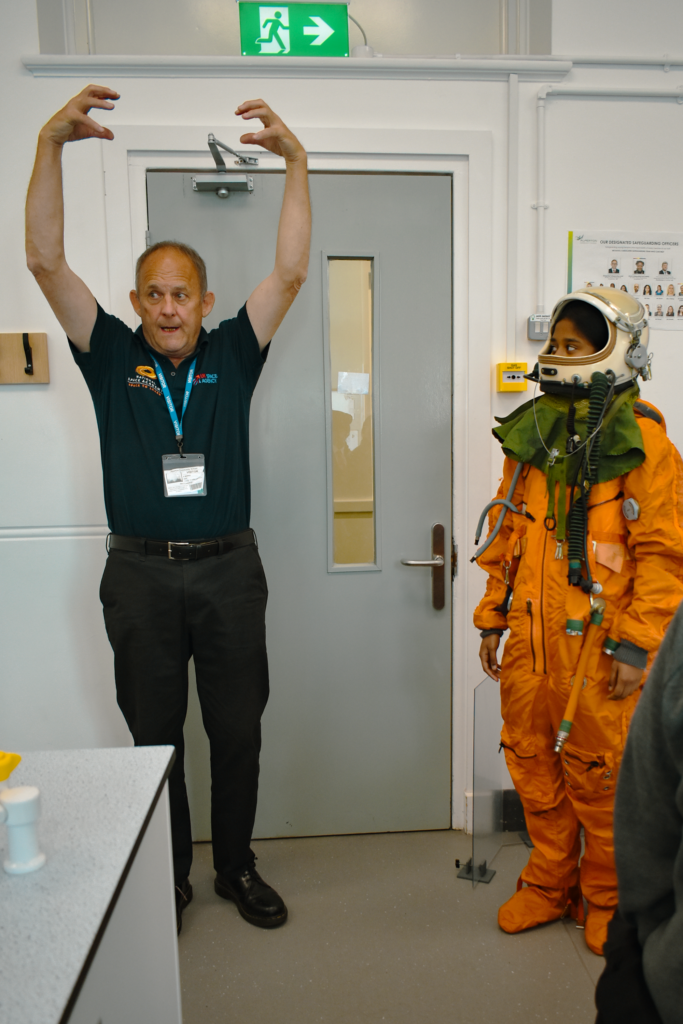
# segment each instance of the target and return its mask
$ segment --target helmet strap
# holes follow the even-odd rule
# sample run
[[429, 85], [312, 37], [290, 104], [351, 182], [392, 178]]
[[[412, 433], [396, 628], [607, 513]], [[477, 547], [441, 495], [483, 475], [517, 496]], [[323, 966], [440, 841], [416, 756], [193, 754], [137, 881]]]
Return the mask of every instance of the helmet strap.
[[566, 453], [569, 455], [573, 454], [576, 450], [580, 442], [580, 437], [576, 435], [575, 422], [575, 416], [576, 412], [575, 405], [575, 395], [576, 381], [573, 377], [572, 382], [572, 387], [570, 399], [570, 404], [567, 417], [567, 430], [568, 436], [566, 444]]

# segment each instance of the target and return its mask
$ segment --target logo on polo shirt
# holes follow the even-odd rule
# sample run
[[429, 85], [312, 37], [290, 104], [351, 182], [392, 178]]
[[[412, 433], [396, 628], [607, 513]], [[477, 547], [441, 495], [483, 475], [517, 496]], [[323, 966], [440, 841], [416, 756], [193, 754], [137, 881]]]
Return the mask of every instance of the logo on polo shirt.
[[195, 375], [193, 382], [193, 386], [200, 384], [217, 384], [218, 380], [218, 375], [214, 373], [199, 373]]
[[128, 376], [127, 381], [128, 387], [141, 387], [152, 391], [162, 397], [162, 392], [158, 382], [157, 375], [153, 367], [145, 365], [138, 365], [135, 370], [135, 376]]

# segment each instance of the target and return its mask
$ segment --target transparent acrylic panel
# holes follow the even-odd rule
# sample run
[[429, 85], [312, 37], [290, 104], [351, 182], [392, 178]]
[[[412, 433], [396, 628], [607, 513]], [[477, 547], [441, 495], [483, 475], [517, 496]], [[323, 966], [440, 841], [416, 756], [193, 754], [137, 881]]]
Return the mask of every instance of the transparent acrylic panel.
[[473, 813], [473, 853], [472, 857], [473, 883], [486, 880], [486, 873], [504, 842], [503, 823], [503, 790], [501, 756], [499, 752], [501, 724], [500, 699], [500, 684], [487, 676], [474, 690]]
[[331, 386], [333, 525], [333, 560], [335, 564], [373, 564], [376, 558], [373, 418], [372, 414], [373, 360], [373, 260], [369, 258], [328, 258], [328, 268]]

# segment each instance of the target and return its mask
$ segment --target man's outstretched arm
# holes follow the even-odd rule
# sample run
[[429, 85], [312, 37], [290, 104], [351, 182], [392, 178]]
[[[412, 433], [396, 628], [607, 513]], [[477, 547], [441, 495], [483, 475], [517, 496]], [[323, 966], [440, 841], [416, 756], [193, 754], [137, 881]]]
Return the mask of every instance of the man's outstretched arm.
[[87, 112], [92, 108], [112, 109], [119, 94], [105, 87], [89, 85], [50, 119], [40, 132], [35, 163], [28, 191], [26, 209], [26, 247], [27, 263], [65, 332], [80, 351], [87, 351], [97, 314], [96, 300], [86, 285], [67, 265], [64, 250], [64, 216], [62, 182], [62, 151], [64, 143], [89, 138], [113, 139], [113, 133], [90, 118]]
[[259, 344], [262, 349], [272, 338], [306, 279], [310, 249], [311, 215], [308, 187], [306, 153], [298, 140], [280, 119], [261, 99], [241, 103], [236, 112], [245, 119], [259, 118], [265, 127], [261, 131], [244, 135], [239, 139], [242, 143], [259, 145], [284, 157], [286, 164], [285, 188], [278, 232], [274, 270], [254, 291], [247, 301], [247, 312]]

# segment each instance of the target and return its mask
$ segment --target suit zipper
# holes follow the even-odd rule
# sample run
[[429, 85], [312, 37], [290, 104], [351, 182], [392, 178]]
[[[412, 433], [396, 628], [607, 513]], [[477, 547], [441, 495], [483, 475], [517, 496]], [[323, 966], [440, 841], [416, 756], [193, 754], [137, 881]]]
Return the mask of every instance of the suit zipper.
[[536, 671], [536, 657], [534, 643], [534, 636], [532, 603], [531, 599], [527, 599], [527, 614], [530, 619], [530, 641], [532, 657], [532, 669], [535, 674]]
[[548, 532], [545, 532], [542, 561], [542, 570], [540, 596], [540, 614], [541, 636], [543, 659], [543, 673], [547, 675], [547, 663], [545, 639], [544, 616], [544, 589]]

